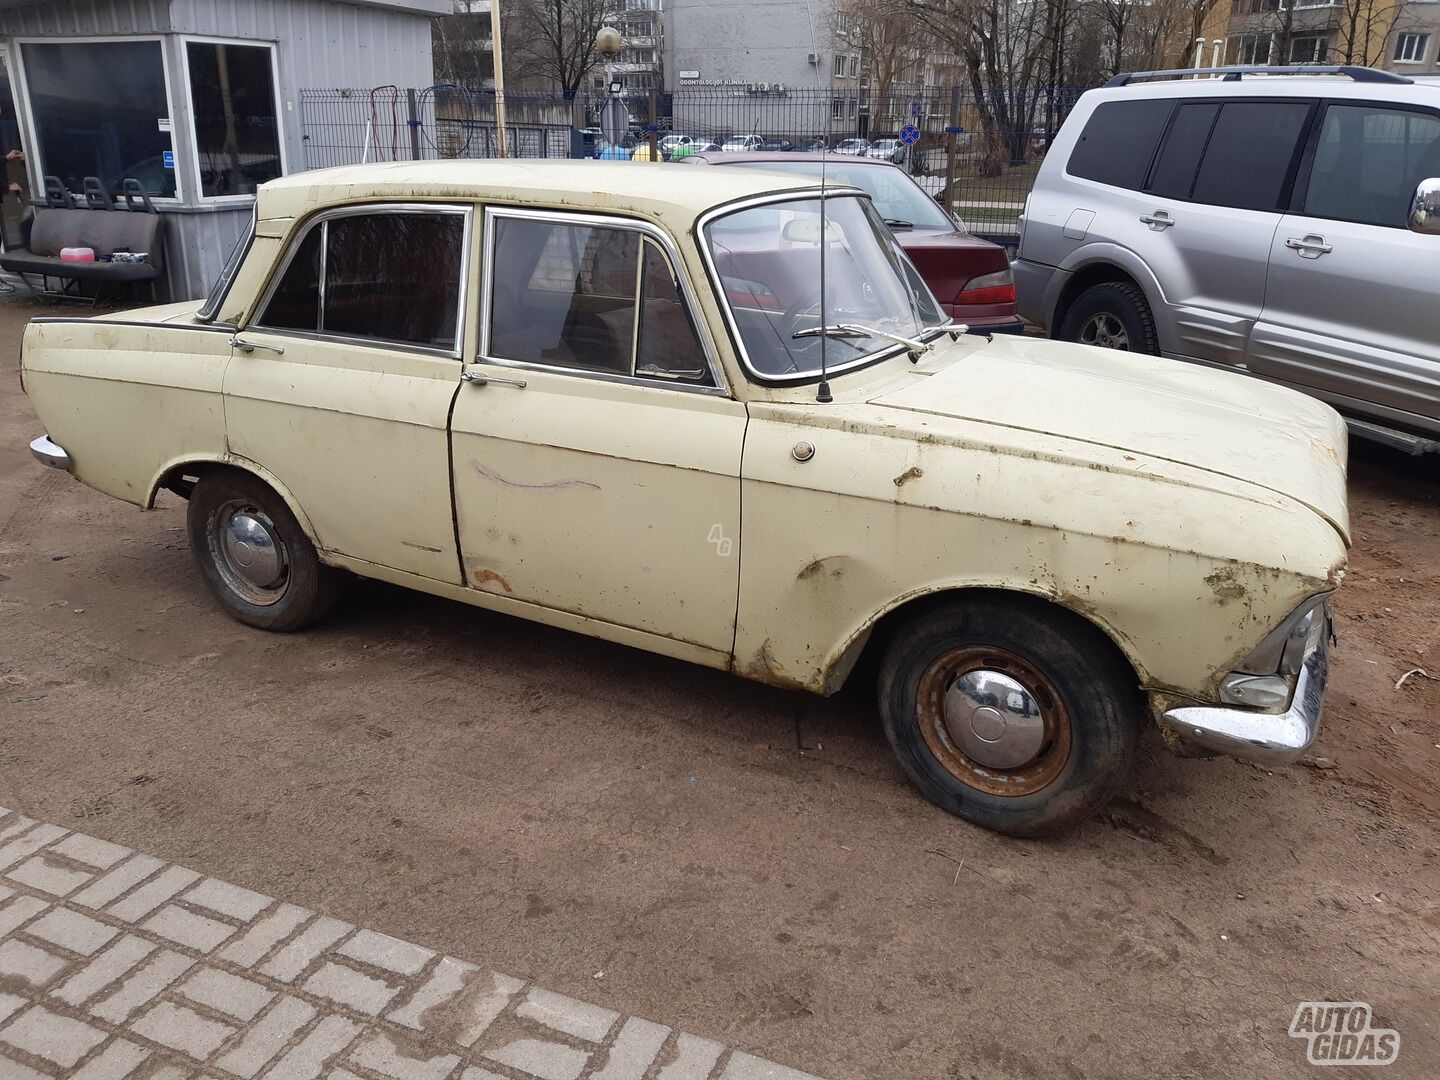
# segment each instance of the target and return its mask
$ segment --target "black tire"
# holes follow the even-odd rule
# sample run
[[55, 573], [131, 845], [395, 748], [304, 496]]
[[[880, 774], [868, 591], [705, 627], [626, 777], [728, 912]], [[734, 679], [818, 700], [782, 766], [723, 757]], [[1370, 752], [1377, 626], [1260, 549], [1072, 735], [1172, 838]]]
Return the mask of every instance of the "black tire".
[[[928, 799], [951, 813], [989, 829], [1016, 836], [1036, 836], [1062, 831], [1098, 811], [1127, 782], [1138, 747], [1143, 710], [1136, 677], [1098, 630], [1078, 617], [1027, 597], [972, 597], [930, 607], [899, 629], [884, 650], [878, 681], [879, 706], [885, 732], [905, 773]], [[1010, 768], [968, 758], [960, 742], [966, 735], [954, 736], [958, 722], [949, 705], [1000, 715], [1006, 710], [975, 704], [963, 692], [964, 680], [991, 680], [997, 671], [1024, 687], [1039, 711], [1018, 723], [1044, 726], [1034, 758]], [[985, 743], [980, 756], [995, 752]]]
[[[1087, 288], [1070, 306], [1061, 325], [1059, 337], [1063, 340], [1155, 355], [1159, 354], [1158, 338], [1152, 312], [1142, 291], [1131, 282], [1107, 282]], [[1107, 319], [1118, 325], [1124, 336], [1124, 344], [1115, 343], [1119, 336], [1103, 331]]]
[[[224, 469], [201, 475], [190, 497], [187, 513], [188, 531], [193, 553], [207, 585], [224, 610], [241, 623], [281, 633], [298, 630], [324, 617], [332, 608], [339, 592], [340, 572], [321, 563], [316, 550], [283, 499], [259, 478], [240, 470]], [[226, 538], [235, 536], [229, 526], [231, 522], [255, 523], [245, 538], [227, 545]], [[277, 567], [273, 574], [253, 570], [255, 549]], [[265, 584], [246, 579], [251, 575], [265, 577]], [[248, 555], [252, 567], [239, 565]]]

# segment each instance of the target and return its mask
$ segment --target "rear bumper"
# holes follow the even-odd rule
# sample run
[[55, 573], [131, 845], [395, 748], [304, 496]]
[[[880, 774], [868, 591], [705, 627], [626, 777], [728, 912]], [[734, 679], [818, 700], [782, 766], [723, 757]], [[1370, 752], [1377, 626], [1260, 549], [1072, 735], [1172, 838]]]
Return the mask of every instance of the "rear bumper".
[[1160, 725], [1192, 745], [1265, 765], [1283, 765], [1297, 760], [1315, 740], [1319, 731], [1328, 671], [1328, 649], [1329, 619], [1317, 619], [1306, 648], [1289, 709], [1282, 713], [1266, 713], [1226, 706], [1189, 706], [1169, 710], [1160, 717]]
[[1017, 307], [1020, 315], [1027, 321], [1051, 331], [1050, 323], [1053, 312], [1053, 302], [1068, 273], [1051, 266], [1017, 258], [1011, 261], [1017, 296]]
[[50, 439], [48, 435], [43, 435], [32, 440], [29, 445], [33, 457], [42, 464], [52, 468], [71, 471], [73, 464], [69, 455], [64, 449]]

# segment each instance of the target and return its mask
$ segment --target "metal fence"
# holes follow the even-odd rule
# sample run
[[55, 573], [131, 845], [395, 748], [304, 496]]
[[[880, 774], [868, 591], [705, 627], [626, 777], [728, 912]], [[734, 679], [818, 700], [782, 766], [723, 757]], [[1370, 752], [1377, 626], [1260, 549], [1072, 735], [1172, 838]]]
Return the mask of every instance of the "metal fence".
[[[507, 92], [504, 103], [506, 152], [512, 157], [555, 158], [626, 155], [634, 148], [651, 145], [655, 159], [666, 156], [677, 136], [688, 136], [694, 149], [730, 147], [859, 152], [886, 157], [910, 171], [920, 184], [950, 206], [978, 235], [1013, 243], [1019, 215], [1051, 138], [1083, 90], [1069, 87], [1031, 86], [980, 91], [970, 87], [803, 89], [767, 83], [718, 87], [688, 87], [623, 97], [631, 122], [619, 149], [610, 149], [600, 133], [600, 113], [609, 96], [600, 92], [565, 95]], [[425, 88], [307, 89], [299, 93], [307, 169], [374, 161], [450, 158], [488, 159], [500, 155], [495, 92], [445, 85]]]

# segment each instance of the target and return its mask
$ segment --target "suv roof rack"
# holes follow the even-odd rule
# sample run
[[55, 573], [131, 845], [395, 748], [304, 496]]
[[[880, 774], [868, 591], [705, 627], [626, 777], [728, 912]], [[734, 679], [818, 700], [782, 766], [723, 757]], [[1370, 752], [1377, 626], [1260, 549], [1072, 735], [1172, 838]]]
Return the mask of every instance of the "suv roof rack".
[[1201, 75], [1224, 75], [1224, 81], [1237, 81], [1246, 75], [1345, 75], [1357, 82], [1397, 84], [1410, 84], [1412, 79], [1394, 73], [1358, 65], [1319, 65], [1307, 64], [1288, 66], [1232, 66], [1161, 70], [1118, 74], [1104, 84], [1106, 88], [1127, 86], [1134, 80]]

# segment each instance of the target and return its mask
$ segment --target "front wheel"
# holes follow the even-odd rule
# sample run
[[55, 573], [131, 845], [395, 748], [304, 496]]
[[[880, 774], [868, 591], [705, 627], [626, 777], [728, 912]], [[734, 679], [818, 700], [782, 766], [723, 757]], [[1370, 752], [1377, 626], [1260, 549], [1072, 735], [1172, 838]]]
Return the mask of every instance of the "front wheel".
[[905, 773], [927, 798], [951, 813], [995, 831], [1020, 836], [1051, 834], [1077, 823], [1103, 806], [1127, 779], [1137, 749], [1141, 711], [1136, 679], [1097, 630], [1077, 617], [1028, 598], [973, 598], [937, 605], [904, 626], [890, 642], [882, 660], [878, 689], [883, 727]]
[[1118, 350], [1152, 354], [1159, 354], [1158, 340], [1153, 315], [1143, 293], [1138, 287], [1128, 282], [1106, 282], [1084, 290], [1069, 308], [1061, 325], [1059, 337], [1064, 340]]
[[274, 631], [294, 631], [320, 619], [330, 611], [338, 594], [339, 572], [321, 563], [317, 552], [285, 502], [273, 489], [251, 474], [227, 469], [201, 475], [191, 495], [187, 511], [187, 525], [193, 553], [208, 587], [227, 613], [242, 623]]

